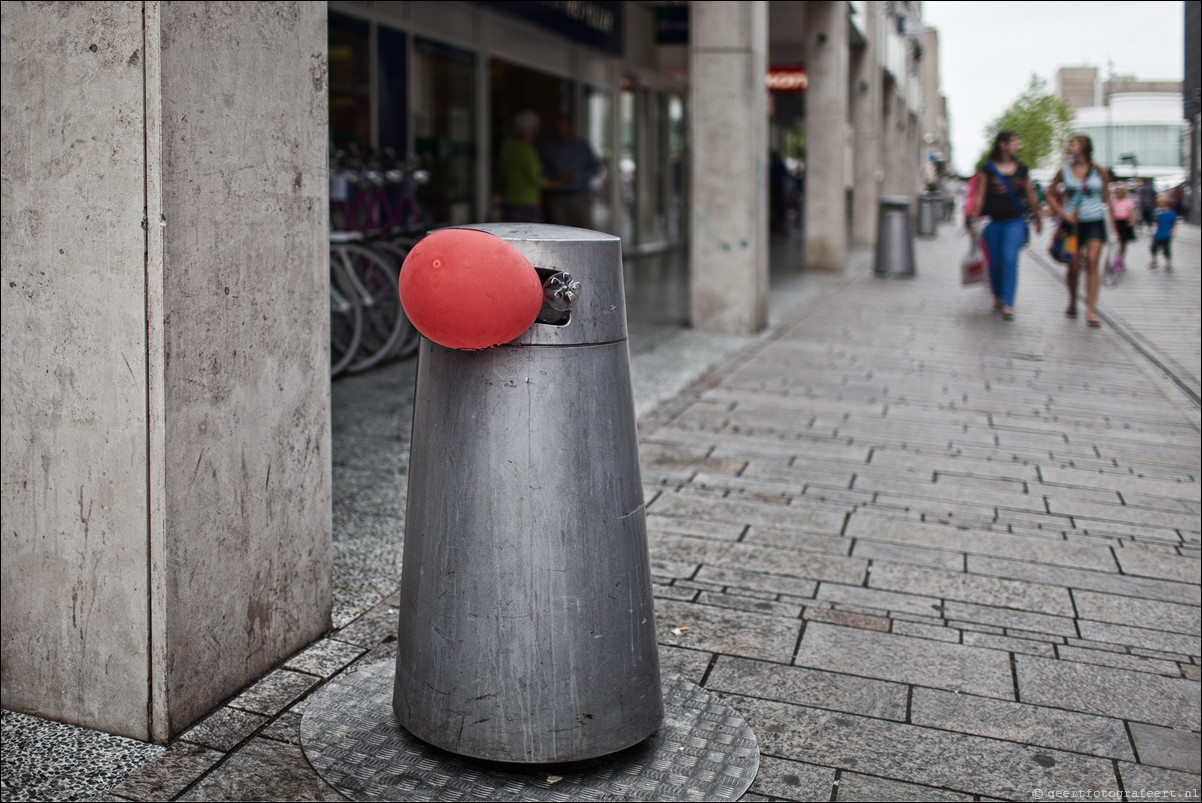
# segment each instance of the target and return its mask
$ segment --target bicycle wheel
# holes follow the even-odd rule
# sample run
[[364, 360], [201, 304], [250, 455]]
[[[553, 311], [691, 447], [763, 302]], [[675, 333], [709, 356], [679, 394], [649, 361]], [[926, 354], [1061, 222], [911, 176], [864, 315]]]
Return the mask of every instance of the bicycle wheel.
[[330, 332], [331, 358], [331, 379], [345, 371], [357, 353], [363, 334], [363, 307], [350, 276], [331, 250], [330, 272], [331, 320]]
[[[413, 241], [398, 239], [384, 239], [372, 243], [376, 248], [382, 251], [393, 260], [394, 264], [399, 266], [403, 264], [404, 260], [412, 246]], [[410, 323], [403, 336], [397, 340], [395, 347], [391, 356], [398, 359], [403, 359], [415, 354], [420, 344], [420, 334]], [[403, 308], [400, 314], [404, 315]]]
[[348, 372], [361, 372], [379, 364], [390, 357], [410, 326], [402, 310], [398, 293], [398, 273], [392, 262], [380, 252], [366, 246], [347, 243], [331, 247], [352, 278], [364, 310], [364, 332], [358, 355], [347, 367]]

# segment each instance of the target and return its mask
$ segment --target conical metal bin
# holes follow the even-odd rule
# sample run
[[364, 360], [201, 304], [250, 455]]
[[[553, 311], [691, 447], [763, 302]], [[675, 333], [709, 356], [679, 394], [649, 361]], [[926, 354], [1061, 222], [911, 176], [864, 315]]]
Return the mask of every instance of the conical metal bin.
[[878, 240], [876, 248], [874, 274], [881, 277], [899, 277], [907, 278], [915, 276], [914, 231], [910, 211], [910, 199], [903, 197], [882, 197], [879, 202]]
[[493, 761], [521, 763], [571, 762], [611, 754], [644, 740], [659, 728], [663, 713], [635, 416], [631, 386], [620, 245], [618, 237], [575, 228], [537, 224], [487, 224], [472, 227], [506, 239], [538, 269], [570, 272], [581, 284], [581, 296], [564, 323], [536, 323], [512, 343], [480, 351], [456, 351], [422, 338], [416, 385], [393, 704], [399, 723], [417, 738], [456, 754]]

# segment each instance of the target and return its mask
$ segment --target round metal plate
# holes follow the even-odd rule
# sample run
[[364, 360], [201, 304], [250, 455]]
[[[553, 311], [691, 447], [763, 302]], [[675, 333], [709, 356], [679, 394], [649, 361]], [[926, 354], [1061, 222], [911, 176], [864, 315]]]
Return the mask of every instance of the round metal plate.
[[468, 800], [592, 801], [621, 800], [734, 801], [742, 796], [758, 773], [759, 753], [755, 735], [740, 715], [714, 694], [677, 676], [666, 676], [663, 684], [665, 716], [661, 729], [640, 744], [607, 758], [567, 765], [512, 765], [481, 762], [455, 755], [420, 742], [397, 724], [392, 708], [394, 663], [381, 660], [333, 681], [312, 697], [301, 723], [302, 746], [309, 761], [322, 778], [341, 793], [355, 801], [445, 801]]

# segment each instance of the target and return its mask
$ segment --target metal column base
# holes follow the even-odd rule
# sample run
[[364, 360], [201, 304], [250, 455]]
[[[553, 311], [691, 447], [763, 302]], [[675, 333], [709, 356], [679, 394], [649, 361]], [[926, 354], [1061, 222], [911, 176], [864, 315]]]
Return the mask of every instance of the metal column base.
[[392, 705], [394, 665], [385, 659], [332, 681], [310, 699], [301, 724], [302, 747], [310, 763], [321, 777], [342, 794], [355, 801], [521, 800], [544, 801], [620, 800], [733, 801], [745, 794], [759, 770], [759, 752], [755, 735], [740, 715], [714, 694], [677, 676], [664, 676], [663, 689], [665, 716], [660, 729], [640, 744], [608, 757], [570, 764], [533, 766], [478, 762], [421, 743], [397, 724]]

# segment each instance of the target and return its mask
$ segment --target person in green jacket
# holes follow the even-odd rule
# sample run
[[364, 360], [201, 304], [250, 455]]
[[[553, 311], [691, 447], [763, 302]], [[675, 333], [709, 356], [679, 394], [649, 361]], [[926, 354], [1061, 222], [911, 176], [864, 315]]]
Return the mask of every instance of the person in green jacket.
[[515, 116], [511, 135], [502, 144], [498, 159], [498, 172], [502, 193], [502, 216], [506, 222], [543, 222], [541, 191], [552, 184], [543, 173], [541, 159], [532, 142], [539, 131], [540, 120], [535, 112], [526, 109]]

